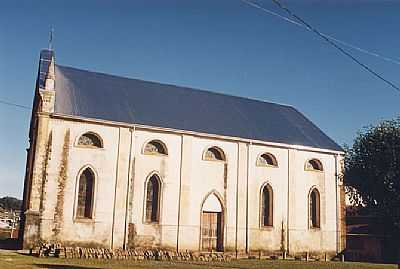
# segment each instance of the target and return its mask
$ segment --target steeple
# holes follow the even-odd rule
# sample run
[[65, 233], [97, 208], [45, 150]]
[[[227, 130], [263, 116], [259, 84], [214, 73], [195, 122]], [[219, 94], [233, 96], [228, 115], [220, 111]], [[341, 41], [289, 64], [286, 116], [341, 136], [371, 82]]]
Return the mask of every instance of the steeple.
[[53, 50], [47, 49], [43, 49], [40, 53], [39, 69], [38, 82], [37, 86], [41, 101], [41, 109], [43, 112], [47, 112], [51, 113], [54, 112], [55, 90], [55, 54]]

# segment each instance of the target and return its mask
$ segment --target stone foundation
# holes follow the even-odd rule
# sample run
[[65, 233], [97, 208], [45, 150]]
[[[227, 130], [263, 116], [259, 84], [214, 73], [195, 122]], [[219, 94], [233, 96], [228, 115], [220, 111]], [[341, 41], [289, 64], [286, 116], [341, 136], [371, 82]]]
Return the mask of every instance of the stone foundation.
[[96, 259], [139, 260], [176, 261], [230, 261], [233, 256], [223, 253], [202, 253], [186, 251], [180, 252], [157, 249], [134, 249], [130, 250], [116, 249], [94, 248], [70, 247], [64, 247], [58, 244], [43, 244], [42, 246], [31, 250], [31, 254], [40, 257], [54, 257], [72, 259]]

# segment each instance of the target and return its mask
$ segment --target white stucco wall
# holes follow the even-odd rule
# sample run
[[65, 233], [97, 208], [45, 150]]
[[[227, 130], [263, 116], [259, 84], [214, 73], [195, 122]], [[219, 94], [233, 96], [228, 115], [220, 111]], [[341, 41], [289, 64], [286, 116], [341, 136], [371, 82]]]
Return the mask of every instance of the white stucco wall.
[[[230, 139], [139, 128], [132, 128], [54, 118], [49, 123], [52, 139], [50, 158], [47, 168], [48, 175], [43, 194], [44, 211], [42, 215], [41, 236], [44, 240], [54, 240], [55, 213], [59, 192], [59, 181], [65, 135], [70, 130], [65, 187], [62, 193], [63, 205], [62, 228], [56, 239], [70, 244], [99, 245], [106, 247], [122, 247], [129, 242], [128, 226], [134, 227], [134, 246], [154, 246], [172, 249], [200, 250], [201, 207], [208, 195], [213, 194], [220, 200], [223, 212], [224, 232], [223, 244], [226, 251], [247, 251], [288, 249], [293, 253], [306, 251], [317, 252], [335, 252], [337, 247], [337, 222], [336, 160], [334, 154], [315, 151], [264, 145], [258, 142], [235, 141]], [[87, 166], [92, 168], [96, 174], [93, 218], [89, 220], [77, 220], [75, 216], [77, 181], [80, 171]], [[145, 188], [147, 180], [154, 172], [161, 179], [160, 216], [158, 225], [145, 222]], [[273, 190], [273, 227], [260, 226], [260, 201], [261, 187], [268, 182]], [[312, 187], [316, 187], [321, 195], [321, 228], [309, 229], [308, 196]], [[98, 149], [80, 147], [76, 145], [78, 137], [88, 131], [98, 134], [104, 142], [104, 148]], [[143, 145], [154, 139], [162, 141], [168, 149], [168, 156], [143, 155]], [[202, 160], [203, 152], [210, 146], [216, 146], [223, 150], [226, 157], [226, 176], [225, 162]], [[273, 154], [277, 160], [278, 167], [256, 166], [257, 156], [266, 152]], [[324, 167], [324, 172], [305, 171], [305, 162], [312, 158], [320, 159]]]

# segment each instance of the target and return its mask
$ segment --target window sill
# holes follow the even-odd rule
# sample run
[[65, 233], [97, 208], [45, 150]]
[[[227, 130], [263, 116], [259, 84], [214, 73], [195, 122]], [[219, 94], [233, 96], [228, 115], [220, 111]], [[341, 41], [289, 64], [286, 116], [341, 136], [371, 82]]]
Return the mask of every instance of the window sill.
[[79, 145], [75, 145], [75, 148], [84, 149], [88, 149], [99, 150], [103, 150], [106, 148], [102, 147], [91, 146]]
[[323, 174], [324, 172], [324, 170], [322, 170], [308, 169], [306, 167], [305, 171], [308, 172], [314, 172]]
[[94, 218], [75, 218], [74, 221], [76, 223], [93, 223], [95, 222]]
[[274, 229], [273, 225], [269, 225], [271, 226], [260, 226], [260, 230], [270, 231], [274, 230]]
[[168, 154], [158, 153], [154, 153], [144, 152], [143, 155], [148, 156], [153, 156], [164, 157], [168, 157]]
[[226, 162], [225, 160], [212, 159], [208, 159], [204, 158], [201, 160], [209, 162], [223, 163], [227, 163]]
[[158, 222], [143, 222], [144, 225], [158, 226], [161, 224]]
[[271, 165], [267, 164], [267, 165], [260, 164], [256, 164], [256, 167], [271, 168], [279, 168], [279, 166], [277, 165]]

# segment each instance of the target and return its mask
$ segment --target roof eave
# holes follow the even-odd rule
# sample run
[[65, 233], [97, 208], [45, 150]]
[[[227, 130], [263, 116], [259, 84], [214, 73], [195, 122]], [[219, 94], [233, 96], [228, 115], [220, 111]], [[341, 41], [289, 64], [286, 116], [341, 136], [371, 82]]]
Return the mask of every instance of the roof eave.
[[280, 148], [301, 150], [306, 151], [316, 152], [337, 155], [342, 155], [346, 152], [329, 149], [317, 148], [308, 146], [265, 141], [245, 138], [205, 133], [195, 131], [183, 130], [176, 129], [172, 128], [152, 126], [140, 124], [121, 122], [92, 118], [70, 115], [59, 113], [53, 113], [49, 115], [54, 118], [66, 119], [66, 120], [86, 122], [105, 125], [124, 127], [129, 128], [142, 129], [165, 132], [173, 133], [178, 134], [184, 134], [217, 139], [248, 143], [249, 144], [257, 144]]

